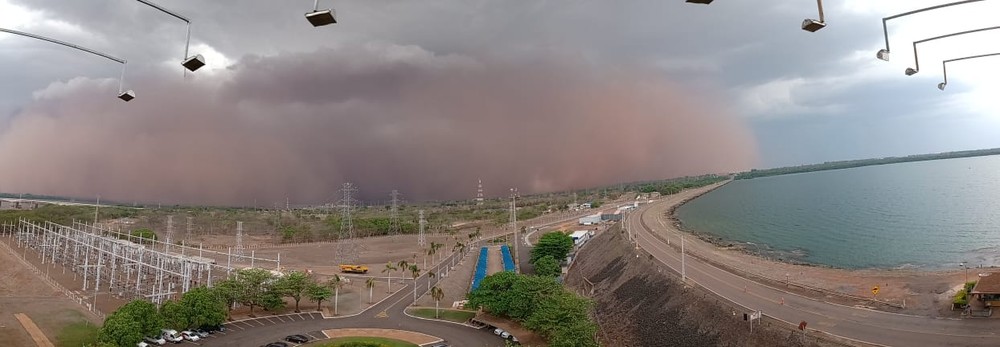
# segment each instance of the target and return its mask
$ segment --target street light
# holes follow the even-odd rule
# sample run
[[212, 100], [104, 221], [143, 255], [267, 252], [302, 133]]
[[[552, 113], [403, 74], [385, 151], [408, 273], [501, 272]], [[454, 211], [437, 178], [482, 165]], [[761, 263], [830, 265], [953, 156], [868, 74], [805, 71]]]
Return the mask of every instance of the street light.
[[135, 98], [135, 93], [131, 90], [123, 91], [123, 83], [127, 64], [127, 60], [115, 57], [105, 53], [100, 52], [80, 46], [62, 41], [42, 36], [10, 29], [0, 28], [0, 32], [4, 32], [45, 41], [76, 49], [102, 57], [122, 64], [122, 73], [119, 82], [118, 98], [127, 102]]
[[947, 63], [957, 61], [980, 58], [994, 56], [1000, 56], [1000, 52], [995, 53], [985, 54], [964, 57], [946, 60], [942, 61], [943, 73], [944, 81], [938, 84], [938, 89], [943, 91], [947, 84]]
[[142, 3], [154, 8], [181, 20], [187, 24], [187, 28], [186, 41], [184, 53], [184, 59], [181, 64], [186, 69], [193, 72], [206, 65], [205, 58], [199, 54], [192, 56], [188, 56], [189, 50], [191, 31], [191, 21], [185, 17], [157, 5], [147, 0], [136, 0]]
[[825, 27], [826, 25], [824, 18], [824, 13], [822, 5], [822, 0], [817, 0], [818, 11], [819, 13], [819, 20], [811, 19], [805, 19], [802, 24], [802, 29], [811, 32], [815, 32]]
[[335, 13], [332, 9], [318, 10], [318, 0], [314, 0], [314, 11], [305, 14], [306, 19], [315, 27], [324, 26], [329, 24], [333, 24], [337, 23], [335, 17]]
[[909, 76], [919, 72], [919, 64], [917, 48], [918, 44], [930, 41], [956, 36], [973, 33], [992, 30], [1000, 29], [1000, 26], [991, 26], [993, 27], [988, 27], [958, 32], [942, 35], [913, 42], [913, 47], [915, 64], [915, 68], [907, 68], [904, 73]]
[[687, 3], [702, 4], [709, 4], [714, 0], [686, 0]]
[[881, 60], [887, 61], [889, 60], [890, 48], [887, 30], [887, 21], [893, 19], [918, 13], [937, 9], [957, 5], [981, 1], [984, 0], [965, 0], [938, 5], [919, 9], [906, 12], [883, 18], [882, 21], [885, 44], [885, 48], [878, 51], [876, 57]]
[[964, 262], [960, 262], [960, 267], [964, 268], [965, 272], [965, 282], [963, 283], [968, 283], [968, 267]]

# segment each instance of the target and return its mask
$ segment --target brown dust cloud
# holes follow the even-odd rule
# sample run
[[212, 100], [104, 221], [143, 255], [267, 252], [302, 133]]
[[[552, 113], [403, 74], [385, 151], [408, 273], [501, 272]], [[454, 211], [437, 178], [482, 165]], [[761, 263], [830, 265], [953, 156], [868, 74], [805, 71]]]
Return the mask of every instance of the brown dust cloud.
[[37, 93], [0, 131], [0, 191], [29, 193], [146, 202], [248, 206], [256, 201], [264, 207], [287, 198], [295, 205], [335, 201], [342, 182], [354, 182], [363, 200], [386, 200], [391, 189], [399, 189], [407, 200], [464, 199], [475, 196], [477, 179], [482, 178], [487, 195], [503, 197], [511, 186], [525, 193], [548, 192], [641, 180], [743, 170], [757, 163], [756, 145], [750, 128], [715, 105], [719, 100], [701, 99], [663, 81], [663, 75], [637, 69], [602, 67], [564, 58], [493, 62], [462, 56], [433, 54], [416, 47], [366, 45], [355, 49], [243, 58], [227, 69], [198, 73], [185, 79], [146, 75], [130, 82], [139, 97], [128, 104], [114, 99], [118, 81], [81, 78], [55, 83]]

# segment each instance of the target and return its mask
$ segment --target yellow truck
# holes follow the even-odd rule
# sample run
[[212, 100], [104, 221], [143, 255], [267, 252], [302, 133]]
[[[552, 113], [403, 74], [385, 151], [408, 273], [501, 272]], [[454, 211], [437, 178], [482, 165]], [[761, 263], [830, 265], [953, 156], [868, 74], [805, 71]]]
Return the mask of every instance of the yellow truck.
[[363, 265], [346, 265], [343, 264], [339, 265], [341, 271], [345, 273], [351, 273], [366, 274], [368, 271], [368, 267]]

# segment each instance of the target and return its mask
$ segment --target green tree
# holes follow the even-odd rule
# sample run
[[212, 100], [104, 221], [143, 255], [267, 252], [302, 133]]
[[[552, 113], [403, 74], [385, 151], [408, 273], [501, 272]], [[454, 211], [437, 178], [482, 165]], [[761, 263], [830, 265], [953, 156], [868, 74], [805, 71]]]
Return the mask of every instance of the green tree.
[[168, 300], [161, 305], [159, 311], [164, 323], [165, 327], [182, 330], [188, 328], [189, 324], [188, 317], [188, 313], [185, 307], [176, 301]]
[[419, 278], [421, 269], [420, 271], [419, 267], [415, 264], [411, 264], [408, 269], [411, 273], [413, 280], [414, 280], [413, 285], [413, 300], [414, 304], [416, 303], [416, 299], [417, 279]]
[[253, 313], [255, 307], [262, 307], [266, 303], [270, 301], [269, 295], [272, 290], [272, 283], [275, 279], [273, 274], [265, 269], [256, 268], [240, 269], [236, 274], [236, 281], [238, 293], [238, 302], [250, 308], [249, 317], [255, 317]]
[[536, 309], [524, 322], [525, 327], [541, 334], [546, 337], [551, 337], [559, 326], [564, 324], [589, 320], [589, 311], [592, 305], [590, 301], [565, 291], [551, 296], [544, 300], [540, 300], [537, 304]]
[[398, 269], [392, 262], [388, 262], [385, 266], [385, 267], [382, 271], [382, 273], [388, 273], [388, 286], [387, 293], [391, 293], [391, 286], [392, 272], [398, 270]]
[[234, 276], [226, 279], [216, 282], [212, 288], [214, 293], [225, 306], [226, 308], [226, 317], [227, 319], [231, 318], [231, 311], [234, 306], [240, 299], [240, 284]]
[[192, 289], [182, 295], [180, 303], [185, 309], [187, 314], [187, 319], [190, 327], [200, 327], [210, 325], [218, 325], [223, 323], [227, 317], [227, 307], [218, 289], [201, 286]]
[[547, 255], [557, 260], [565, 259], [574, 244], [572, 238], [560, 231], [554, 231], [543, 234], [535, 246], [531, 251], [530, 263], [534, 264], [539, 259]]
[[312, 283], [307, 291], [308, 298], [312, 301], [317, 302], [317, 311], [321, 311], [321, 305], [322, 301], [329, 299], [333, 294], [329, 287], [318, 283]]
[[436, 286], [435, 286], [431, 289], [430, 293], [431, 297], [435, 300], [436, 304], [436, 318], [440, 318], [440, 310], [439, 305], [440, 301], [444, 298], [444, 293], [442, 289]]
[[558, 261], [550, 255], [545, 255], [537, 260], [534, 264], [535, 269], [535, 273], [540, 276], [544, 276], [557, 277], [561, 274], [561, 266], [559, 261]]
[[376, 285], [376, 281], [374, 277], [371, 277], [366, 280], [365, 286], [369, 289], [369, 304], [372, 304], [373, 300], [373, 290]]
[[512, 307], [512, 301], [515, 299], [512, 291], [516, 282], [520, 281], [519, 275], [513, 272], [505, 271], [486, 276], [480, 283], [478, 288], [467, 295], [468, 300], [467, 307], [478, 308], [483, 308], [487, 311], [497, 315], [507, 316]]
[[328, 286], [334, 288], [334, 298], [335, 306], [334, 315], [338, 315], [339, 297], [339, 290], [345, 283], [344, 279], [338, 275], [334, 274], [332, 278], [330, 278], [328, 282]]
[[315, 279], [304, 272], [298, 271], [292, 271], [281, 278], [277, 281], [276, 286], [282, 296], [286, 296], [294, 300], [295, 304], [294, 312], [300, 312], [299, 307], [300, 300], [306, 293], [312, 283], [315, 283]]
[[540, 303], [546, 301], [551, 297], [562, 294], [567, 293], [560, 283], [556, 282], [554, 278], [541, 276], [529, 276], [519, 275], [508, 294], [512, 297], [509, 300], [509, 309], [506, 315], [517, 320], [525, 320], [537, 312], [537, 308]]
[[102, 342], [131, 347], [145, 336], [150, 336], [158, 334], [164, 322], [158, 313], [155, 305], [144, 300], [135, 300], [124, 305], [107, 317], [99, 332], [98, 340]]

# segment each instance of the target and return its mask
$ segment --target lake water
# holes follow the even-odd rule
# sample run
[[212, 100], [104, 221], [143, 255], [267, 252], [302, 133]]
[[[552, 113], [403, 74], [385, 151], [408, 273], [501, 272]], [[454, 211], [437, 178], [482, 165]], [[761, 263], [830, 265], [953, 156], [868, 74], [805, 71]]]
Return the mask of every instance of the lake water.
[[734, 181], [678, 208], [677, 215], [687, 229], [720, 237], [735, 244], [744, 243], [748, 250], [786, 259], [843, 268], [890, 268], [959, 269], [959, 263], [965, 261], [973, 267], [1000, 265], [1000, 155], [895, 164], [769, 177]]

